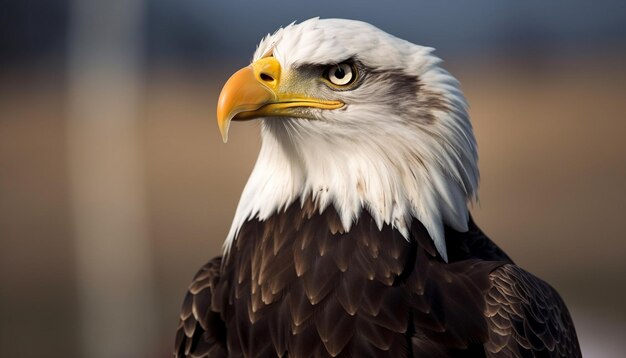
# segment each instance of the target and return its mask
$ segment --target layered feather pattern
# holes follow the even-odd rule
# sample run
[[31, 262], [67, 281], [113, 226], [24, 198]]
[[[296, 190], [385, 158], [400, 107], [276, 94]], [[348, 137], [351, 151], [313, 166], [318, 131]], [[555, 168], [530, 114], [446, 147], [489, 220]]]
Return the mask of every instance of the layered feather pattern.
[[177, 357], [220, 357], [227, 353], [229, 357], [449, 357], [524, 357], [528, 356], [576, 357], [579, 351], [571, 320], [562, 302], [549, 286], [517, 267], [471, 222], [468, 234], [449, 230], [450, 236], [459, 235], [464, 239], [452, 240], [452, 263], [443, 261], [424, 227], [415, 221], [410, 242], [388, 224], [380, 230], [371, 216], [365, 211], [349, 232], [343, 231], [337, 212], [330, 208], [320, 214], [311, 200], [305, 200], [302, 208], [298, 202], [265, 221], [252, 220], [243, 225], [235, 245], [225, 258], [212, 261], [198, 273], [185, 299], [177, 339]]

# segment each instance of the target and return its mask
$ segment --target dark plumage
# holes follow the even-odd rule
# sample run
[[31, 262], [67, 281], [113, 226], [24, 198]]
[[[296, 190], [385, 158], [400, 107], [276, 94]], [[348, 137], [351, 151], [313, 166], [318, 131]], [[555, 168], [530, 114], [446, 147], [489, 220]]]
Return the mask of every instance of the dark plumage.
[[366, 211], [349, 232], [343, 232], [336, 212], [330, 207], [320, 215], [309, 200], [302, 209], [298, 202], [265, 221], [251, 220], [244, 224], [230, 252], [225, 257], [212, 259], [197, 273], [184, 301], [176, 342], [176, 357], [421, 357], [579, 357], [580, 353], [572, 322], [562, 300], [549, 285], [518, 267], [471, 222], [467, 234], [447, 230], [450, 263], [445, 263], [438, 254], [428, 234], [418, 222], [414, 222], [410, 242], [386, 224], [381, 231]]

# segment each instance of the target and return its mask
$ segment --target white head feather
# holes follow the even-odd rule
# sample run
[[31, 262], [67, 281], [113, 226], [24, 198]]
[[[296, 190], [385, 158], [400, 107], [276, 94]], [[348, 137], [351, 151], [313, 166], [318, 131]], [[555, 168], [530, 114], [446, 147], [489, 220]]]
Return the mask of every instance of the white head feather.
[[337, 110], [319, 110], [317, 120], [270, 118], [262, 120], [262, 145], [257, 162], [242, 195], [225, 247], [227, 251], [244, 222], [254, 218], [264, 220], [297, 200], [314, 199], [321, 211], [331, 204], [337, 211], [347, 232], [363, 210], [368, 210], [381, 229], [385, 223], [397, 229], [408, 239], [411, 221], [417, 219], [426, 227], [442, 258], [447, 259], [443, 225], [447, 225], [458, 231], [467, 231], [468, 215], [467, 203], [475, 198], [479, 178], [476, 145], [464, 98], [455, 79], [438, 65], [442, 62], [431, 54], [433, 50], [394, 37], [367, 23], [349, 20], [314, 18], [298, 24], [292, 24], [263, 39], [255, 52], [254, 61], [271, 51], [285, 73], [304, 65], [336, 64], [351, 58], [376, 72], [355, 89], [335, 93], [347, 105]]

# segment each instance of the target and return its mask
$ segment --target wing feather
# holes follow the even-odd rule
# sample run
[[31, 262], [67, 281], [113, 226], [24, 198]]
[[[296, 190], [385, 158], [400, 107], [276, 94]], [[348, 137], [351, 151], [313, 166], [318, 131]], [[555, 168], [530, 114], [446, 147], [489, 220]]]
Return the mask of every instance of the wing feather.
[[485, 351], [488, 357], [569, 357], [574, 358], [582, 356], [580, 350], [573, 323], [564, 303], [556, 291], [546, 283], [517, 266], [509, 264], [500, 267], [492, 272], [489, 277], [492, 285], [486, 294], [486, 307], [485, 314], [489, 331], [489, 340], [485, 345]]
[[215, 289], [219, 280], [221, 257], [217, 257], [205, 264], [195, 276], [189, 287], [183, 302], [175, 343], [175, 358], [214, 358], [227, 356], [225, 337], [225, 326], [219, 314], [211, 309]]

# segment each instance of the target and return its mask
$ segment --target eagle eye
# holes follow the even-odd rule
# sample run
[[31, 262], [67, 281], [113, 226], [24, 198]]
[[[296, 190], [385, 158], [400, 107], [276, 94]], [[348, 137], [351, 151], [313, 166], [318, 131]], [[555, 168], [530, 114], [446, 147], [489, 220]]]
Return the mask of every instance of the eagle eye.
[[336, 86], [346, 86], [354, 82], [356, 78], [356, 70], [352, 64], [344, 62], [337, 65], [332, 65], [327, 68], [325, 72], [325, 78], [332, 84]]

